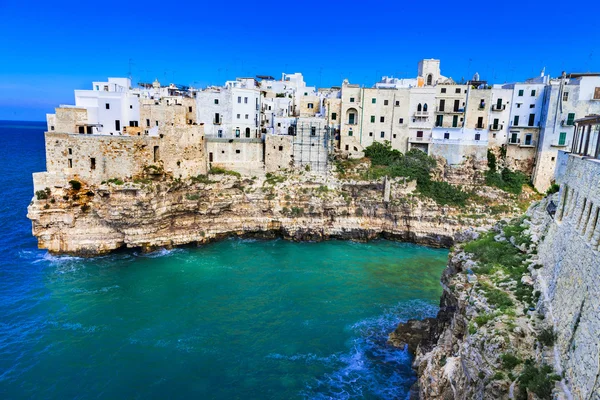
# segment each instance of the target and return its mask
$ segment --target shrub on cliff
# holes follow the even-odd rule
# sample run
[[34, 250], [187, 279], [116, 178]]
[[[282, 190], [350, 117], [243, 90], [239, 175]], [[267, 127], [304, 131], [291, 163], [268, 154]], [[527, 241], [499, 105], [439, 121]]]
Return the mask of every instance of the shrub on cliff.
[[558, 192], [560, 188], [559, 184], [553, 183], [548, 189], [546, 192], [546, 195], [550, 195]]
[[553, 346], [557, 336], [553, 329], [551, 328], [545, 328], [539, 333], [538, 338], [539, 342], [544, 346], [548, 347]]
[[469, 193], [462, 191], [459, 187], [443, 182], [433, 181], [431, 178], [431, 172], [436, 166], [436, 160], [419, 150], [413, 149], [404, 154], [391, 148], [389, 141], [384, 142], [386, 143], [375, 142], [365, 149], [365, 156], [370, 158], [372, 166], [366, 174], [365, 179], [378, 179], [384, 176], [395, 177], [405, 177], [416, 180], [417, 184], [417, 188], [421, 194], [434, 200], [438, 203], [444, 205], [454, 205], [463, 206], [469, 197]]
[[539, 399], [552, 399], [552, 391], [555, 385], [555, 381], [561, 380], [556, 374], [552, 374], [553, 370], [549, 365], [541, 365], [539, 368], [535, 366], [534, 361], [530, 359], [525, 361], [524, 368], [518, 380], [519, 384], [519, 390], [517, 394], [517, 399], [529, 399], [527, 391], [534, 393]]
[[69, 182], [73, 190], [77, 190], [76, 191], [81, 189], [81, 183], [79, 181], [75, 180], [70, 180]]
[[50, 187], [49, 189], [48, 187], [43, 190], [39, 190], [35, 192], [35, 193], [37, 200], [45, 200], [49, 198], [50, 192], [51, 194]]
[[514, 172], [507, 168], [505, 168], [499, 173], [494, 170], [487, 171], [485, 175], [485, 185], [497, 187], [507, 192], [519, 195], [522, 191], [522, 186], [528, 182], [528, 179], [526, 175], [519, 171]]
[[218, 167], [211, 167], [208, 173], [211, 174], [220, 174], [234, 176], [239, 178], [242, 176], [239, 172], [228, 170], [224, 168]]

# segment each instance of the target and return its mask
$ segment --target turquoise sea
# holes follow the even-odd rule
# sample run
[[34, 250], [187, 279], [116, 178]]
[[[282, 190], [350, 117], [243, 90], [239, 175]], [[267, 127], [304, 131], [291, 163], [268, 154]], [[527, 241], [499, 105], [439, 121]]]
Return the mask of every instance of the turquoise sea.
[[197, 248], [187, 247], [147, 254], [129, 250], [94, 259], [54, 257], [37, 248], [25, 210], [32, 196], [31, 172], [44, 171], [43, 123], [0, 121], [0, 358], [0, 398], [5, 399], [297, 399], [392, 399], [405, 398], [415, 378], [408, 353], [386, 345], [386, 337], [399, 321], [435, 315], [441, 293], [440, 279], [448, 251], [386, 241], [376, 241], [365, 244], [346, 242], [301, 243], [231, 239]]

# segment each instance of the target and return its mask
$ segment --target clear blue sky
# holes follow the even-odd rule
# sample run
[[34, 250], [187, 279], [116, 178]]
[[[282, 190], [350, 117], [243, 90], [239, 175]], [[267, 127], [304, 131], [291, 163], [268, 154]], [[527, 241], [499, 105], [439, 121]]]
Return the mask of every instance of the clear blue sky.
[[127, 76], [131, 58], [133, 82], [154, 80], [199, 86], [218, 84], [235, 77], [265, 74], [279, 77], [281, 72], [303, 72], [308, 85], [323, 86], [340, 85], [344, 77], [355, 83], [371, 85], [382, 75], [415, 77], [418, 59], [440, 58], [442, 74], [458, 79], [480, 72], [481, 78], [496, 83], [525, 79], [538, 74], [543, 67], [554, 77], [563, 71], [600, 71], [600, 35], [597, 22], [600, 2], [589, 0], [573, 2], [513, 0], [445, 2], [399, 1], [352, 1], [292, 2], [265, 0], [259, 2], [226, 0], [189, 2], [183, 1], [32, 1], [0, 0], [0, 119], [41, 120], [59, 104], [73, 104], [73, 89], [90, 89], [92, 80], [103, 80], [110, 76]]

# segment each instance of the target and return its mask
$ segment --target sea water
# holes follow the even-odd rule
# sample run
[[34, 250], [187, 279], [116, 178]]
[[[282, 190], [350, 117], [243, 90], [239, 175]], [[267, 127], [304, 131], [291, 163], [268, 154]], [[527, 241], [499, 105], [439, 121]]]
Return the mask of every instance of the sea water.
[[197, 248], [187, 247], [145, 254], [132, 250], [92, 259], [52, 256], [37, 248], [25, 210], [33, 195], [31, 172], [44, 171], [44, 124], [0, 121], [0, 332], [0, 398], [109, 399], [187, 398], [208, 399], [295, 399], [405, 398], [415, 378], [408, 352], [387, 345], [387, 336], [401, 320], [435, 316], [441, 293], [439, 279], [446, 262], [447, 251], [388, 241], [360, 243], [337, 241], [309, 243], [231, 239]]

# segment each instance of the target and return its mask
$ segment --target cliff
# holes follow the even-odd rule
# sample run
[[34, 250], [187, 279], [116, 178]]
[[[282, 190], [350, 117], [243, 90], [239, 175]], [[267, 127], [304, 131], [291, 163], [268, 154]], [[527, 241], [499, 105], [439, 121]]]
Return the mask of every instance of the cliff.
[[497, 215], [487, 216], [490, 206], [499, 215], [513, 214], [518, 211], [514, 200], [506, 198], [501, 191], [484, 187], [478, 189], [479, 197], [486, 196], [487, 206], [474, 202], [464, 207], [441, 206], [416, 192], [414, 183], [400, 178], [389, 182], [362, 182], [312, 175], [308, 173], [268, 174], [263, 177], [244, 178], [225, 170], [225, 173], [206, 175], [184, 181], [159, 174], [126, 182], [115, 179], [97, 186], [80, 185], [49, 188], [34, 198], [28, 209], [28, 216], [32, 221], [33, 233], [38, 239], [40, 247], [59, 254], [96, 255], [124, 247], [146, 249], [203, 243], [230, 235], [257, 235], [271, 237], [277, 236], [295, 240], [321, 240], [332, 238], [363, 240], [384, 237], [434, 246], [451, 246], [455, 237], [467, 227], [490, 227]]
[[546, 229], [551, 220], [546, 211], [547, 200], [533, 205], [524, 218], [498, 224], [485, 234], [473, 236], [468, 243], [458, 243], [450, 255], [448, 265], [442, 276], [443, 293], [437, 318], [400, 324], [390, 335], [390, 343], [397, 346], [407, 346], [416, 357], [413, 366], [417, 372], [418, 380], [413, 389], [413, 398], [430, 399], [531, 399], [568, 398], [570, 393], [565, 381], [560, 375], [562, 371], [560, 361], [554, 351], [556, 337], [551, 318], [547, 318], [547, 310], [537, 280], [539, 268], [537, 250], [544, 240], [540, 233]]

